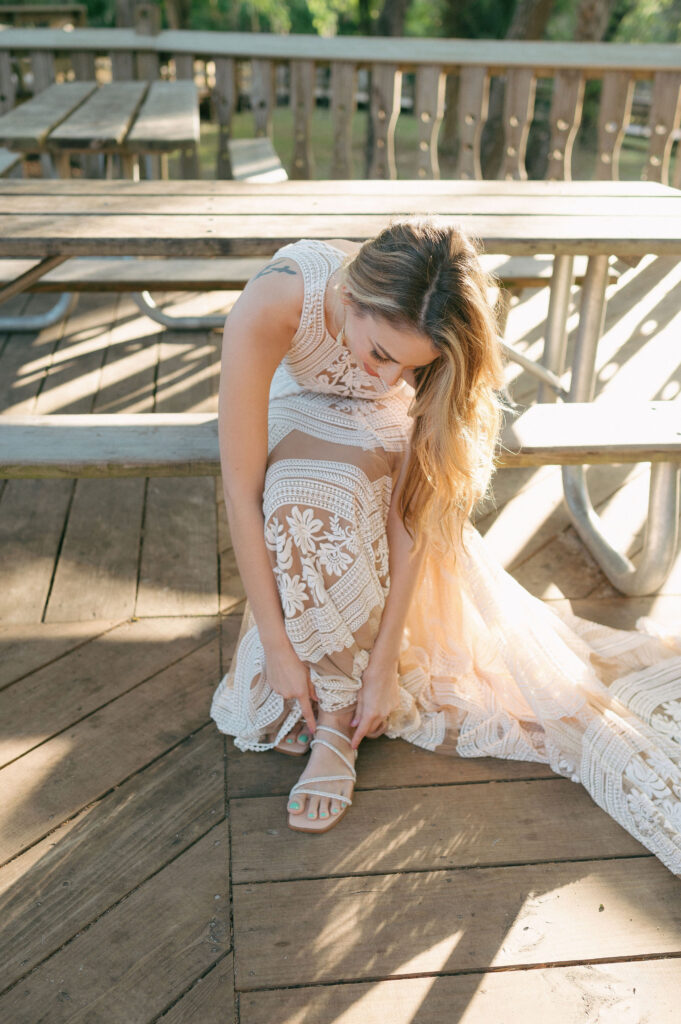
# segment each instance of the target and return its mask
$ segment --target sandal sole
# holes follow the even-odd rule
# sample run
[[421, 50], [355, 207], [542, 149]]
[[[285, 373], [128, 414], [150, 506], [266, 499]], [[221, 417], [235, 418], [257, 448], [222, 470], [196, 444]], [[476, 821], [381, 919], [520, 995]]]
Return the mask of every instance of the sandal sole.
[[330, 819], [328, 824], [320, 828], [300, 827], [291, 823], [291, 818], [289, 813], [288, 826], [290, 830], [311, 834], [322, 834], [328, 832], [340, 822], [347, 812], [348, 808], [347, 807], [337, 815]]

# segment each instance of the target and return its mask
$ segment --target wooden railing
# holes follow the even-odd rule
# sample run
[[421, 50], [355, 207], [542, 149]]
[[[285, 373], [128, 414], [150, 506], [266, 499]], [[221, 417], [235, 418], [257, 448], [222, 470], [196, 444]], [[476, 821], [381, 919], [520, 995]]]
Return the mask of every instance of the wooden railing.
[[[438, 138], [444, 113], [445, 85], [449, 76], [458, 80], [457, 114], [458, 156], [454, 177], [481, 178], [481, 137], [489, 112], [490, 83], [497, 78], [505, 83], [501, 116], [504, 142], [499, 177], [525, 179], [528, 131], [534, 115], [537, 83], [550, 88], [549, 140], [546, 178], [565, 181], [572, 177], [572, 148], [580, 125], [586, 81], [598, 80], [601, 84], [596, 133], [596, 178], [618, 178], [621, 143], [630, 121], [635, 83], [648, 81], [650, 98], [648, 124], [637, 131], [648, 138], [643, 178], [669, 183], [670, 159], [681, 116], [681, 47], [677, 45], [646, 45], [298, 36], [168, 31], [158, 32], [154, 6], [138, 6], [139, 32], [132, 29], [78, 29], [68, 32], [45, 29], [10, 29], [0, 32], [0, 109], [7, 109], [15, 103], [16, 62], [29, 63], [36, 92], [63, 75], [90, 80], [106, 58], [113, 79], [171, 77], [198, 78], [211, 93], [213, 115], [219, 126], [218, 176], [228, 175], [226, 144], [241, 92], [248, 89], [255, 136], [271, 134], [273, 113], [279, 95], [288, 96], [293, 118], [292, 177], [305, 178], [313, 176], [312, 116], [320, 73], [326, 76], [334, 142], [332, 177], [352, 177], [351, 126], [357, 102], [357, 73], [370, 72], [369, 112], [372, 143], [369, 176], [379, 178], [396, 177], [395, 128], [401, 114], [404, 79], [414, 83], [411, 112], [418, 125], [418, 176], [425, 178], [439, 177]], [[676, 160], [672, 184], [681, 185], [681, 155]]]

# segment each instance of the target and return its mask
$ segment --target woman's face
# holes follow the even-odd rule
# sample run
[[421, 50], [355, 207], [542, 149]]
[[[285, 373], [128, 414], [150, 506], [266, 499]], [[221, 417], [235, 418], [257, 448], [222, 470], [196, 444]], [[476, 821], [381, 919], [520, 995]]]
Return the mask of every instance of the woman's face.
[[354, 359], [369, 374], [380, 378], [388, 386], [394, 385], [405, 372], [427, 365], [438, 357], [438, 352], [429, 338], [419, 332], [395, 327], [385, 319], [367, 314], [360, 314], [350, 302], [346, 307], [344, 331], [344, 340]]

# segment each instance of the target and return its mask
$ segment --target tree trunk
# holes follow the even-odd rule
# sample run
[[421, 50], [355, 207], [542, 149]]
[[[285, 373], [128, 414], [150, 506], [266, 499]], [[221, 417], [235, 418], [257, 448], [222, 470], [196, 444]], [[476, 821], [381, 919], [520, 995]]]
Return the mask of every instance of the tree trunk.
[[190, 20], [191, 8], [191, 0], [163, 0], [169, 27], [174, 30], [188, 29]]
[[616, 0], [581, 0], [578, 11], [576, 28], [574, 37], [575, 41], [601, 41], [605, 34], [612, 11]]
[[134, 23], [134, 14], [135, 0], [116, 0], [115, 9], [115, 21], [116, 27], [122, 28], [129, 27], [133, 27]]
[[384, 5], [377, 21], [376, 34], [380, 36], [400, 36], [404, 35], [404, 29], [406, 14], [412, 0], [385, 0]]
[[372, 26], [370, 8], [370, 0], [359, 0], [358, 6], [359, 18], [359, 27], [361, 35], [370, 35]]

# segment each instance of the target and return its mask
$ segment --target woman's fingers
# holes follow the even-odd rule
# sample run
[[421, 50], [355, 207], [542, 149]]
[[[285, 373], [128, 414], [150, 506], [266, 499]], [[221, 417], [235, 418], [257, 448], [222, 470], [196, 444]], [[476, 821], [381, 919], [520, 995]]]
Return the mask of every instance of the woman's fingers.
[[362, 739], [370, 733], [375, 731], [381, 727], [382, 720], [379, 716], [367, 714], [361, 717], [350, 742], [353, 749], [357, 749]]
[[314, 734], [316, 730], [316, 723], [309, 693], [306, 692], [305, 694], [301, 694], [298, 699], [305, 722], [311, 733]]

